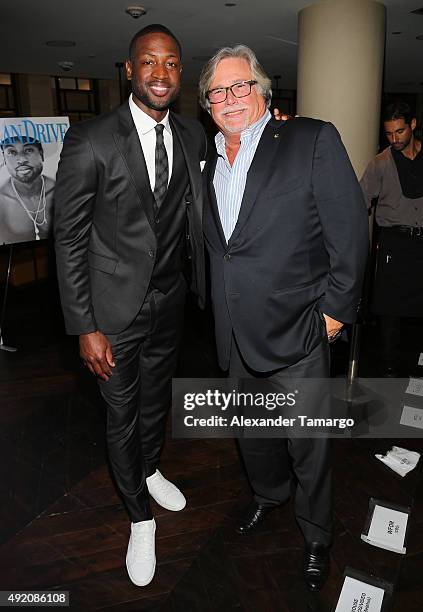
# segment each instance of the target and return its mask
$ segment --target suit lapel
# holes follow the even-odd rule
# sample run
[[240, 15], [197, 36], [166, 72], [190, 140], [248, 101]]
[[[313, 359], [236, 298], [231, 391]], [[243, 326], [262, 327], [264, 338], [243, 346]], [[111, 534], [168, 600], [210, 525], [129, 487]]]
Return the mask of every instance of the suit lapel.
[[234, 243], [248, 219], [254, 204], [262, 188], [262, 186], [266, 184], [267, 178], [272, 172], [274, 159], [280, 146], [283, 146], [283, 132], [286, 122], [270, 119], [264, 130], [247, 174], [247, 179], [240, 210], [236, 225], [228, 243], [229, 247]]
[[193, 205], [196, 209], [200, 223], [202, 223], [203, 205], [201, 172], [200, 169], [200, 160], [196, 150], [193, 151], [192, 142], [190, 142], [190, 137], [189, 132], [183, 123], [183, 119], [171, 111], [169, 117], [173, 137], [178, 138], [186, 162], [193, 199]]
[[227, 250], [227, 242], [223, 230], [219, 213], [215, 191], [213, 183], [216, 166], [218, 157], [215, 148], [213, 148], [213, 153], [208, 157], [204, 172], [208, 199], [212, 215], [220, 240], [225, 251]]
[[118, 130], [113, 134], [116, 145], [124, 160], [127, 168], [151, 227], [154, 228], [155, 223], [154, 218], [154, 197], [151, 190], [148, 173], [142, 149], [136, 128], [127, 102], [118, 108], [119, 121]]

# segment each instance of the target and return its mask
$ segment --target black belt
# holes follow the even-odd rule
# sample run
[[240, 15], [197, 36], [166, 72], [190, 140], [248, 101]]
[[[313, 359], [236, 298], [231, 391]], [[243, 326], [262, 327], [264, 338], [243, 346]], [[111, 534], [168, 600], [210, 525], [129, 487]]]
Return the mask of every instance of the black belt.
[[411, 237], [423, 238], [423, 227], [419, 226], [413, 227], [415, 226], [399, 225], [393, 226], [382, 226], [382, 229], [396, 232], [406, 234]]

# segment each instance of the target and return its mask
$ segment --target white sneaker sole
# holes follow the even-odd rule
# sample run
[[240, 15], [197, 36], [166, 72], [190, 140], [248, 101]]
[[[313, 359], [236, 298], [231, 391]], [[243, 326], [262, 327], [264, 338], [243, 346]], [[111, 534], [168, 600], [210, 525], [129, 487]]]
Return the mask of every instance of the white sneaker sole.
[[167, 510], [176, 512], [179, 511], [183, 510], [186, 506], [186, 498], [184, 501], [183, 505], [177, 507], [166, 504], [159, 501], [150, 493], [150, 495], [158, 505]]
[[131, 574], [129, 567], [128, 561], [126, 558], [126, 564], [127, 572], [132, 583], [136, 585], [137, 586], [147, 586], [152, 580], [154, 576], [156, 567], [156, 560], [154, 563], [153, 569], [151, 575], [145, 581], [139, 582], [136, 581]]

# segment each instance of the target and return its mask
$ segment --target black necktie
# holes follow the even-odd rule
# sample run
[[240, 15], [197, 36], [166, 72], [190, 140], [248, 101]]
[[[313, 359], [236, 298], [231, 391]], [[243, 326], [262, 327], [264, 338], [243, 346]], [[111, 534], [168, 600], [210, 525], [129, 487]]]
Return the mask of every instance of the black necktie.
[[160, 208], [166, 193], [168, 185], [168, 160], [163, 138], [163, 134], [164, 124], [158, 124], [155, 126], [156, 136], [155, 161], [155, 178], [154, 197], [156, 202], [157, 210]]

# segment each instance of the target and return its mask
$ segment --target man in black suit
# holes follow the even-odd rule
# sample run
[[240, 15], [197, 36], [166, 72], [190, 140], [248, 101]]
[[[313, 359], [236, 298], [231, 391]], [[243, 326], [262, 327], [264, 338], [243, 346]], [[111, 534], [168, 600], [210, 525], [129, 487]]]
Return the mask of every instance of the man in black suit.
[[[204, 67], [200, 81], [200, 102], [210, 113], [220, 131], [216, 137], [216, 152], [208, 159], [204, 175], [208, 196], [204, 214], [204, 232], [210, 259], [217, 346], [220, 364], [233, 377], [265, 381], [282, 389], [284, 380], [295, 378], [327, 378], [329, 374], [329, 341], [338, 335], [344, 323], [352, 323], [355, 319], [367, 253], [368, 231], [366, 210], [357, 180], [337, 131], [330, 123], [303, 118], [280, 122], [272, 119], [268, 109], [271, 97], [270, 82], [250, 48], [241, 46], [221, 49]], [[238, 533], [250, 533], [271, 509], [285, 502], [290, 496], [290, 464], [296, 479], [296, 517], [306, 542], [304, 565], [305, 580], [310, 590], [320, 590], [328, 571], [328, 548], [331, 542], [331, 496], [328, 439], [265, 439], [240, 438], [240, 447], [254, 496], [238, 528]], [[309, 409], [321, 409], [310, 398]]]
[[202, 304], [204, 296], [204, 271], [202, 229], [202, 193], [200, 163], [206, 155], [206, 137], [199, 123], [168, 111], [180, 91], [181, 49], [176, 37], [163, 25], [150, 25], [134, 35], [130, 47], [130, 58], [126, 63], [127, 78], [132, 82], [132, 94], [128, 102], [108, 114], [71, 127], [66, 136], [60, 162], [55, 193], [55, 232], [59, 285], [67, 332], [79, 336], [81, 358], [92, 373], [98, 377], [100, 389], [107, 406], [107, 438], [109, 457], [115, 480], [132, 522], [126, 562], [130, 579], [141, 587], [152, 580], [155, 569], [155, 522], [150, 509], [149, 494], [161, 505], [170, 510], [181, 510], [187, 502], [178, 488], [163, 477], [157, 469], [164, 436], [166, 416], [170, 402], [171, 380], [176, 364], [187, 284], [183, 274], [185, 258], [192, 261], [192, 287]]

